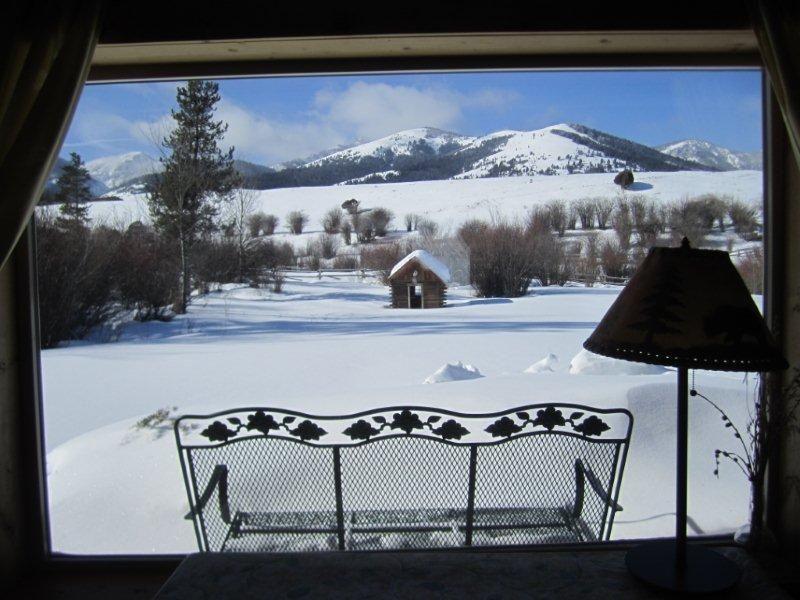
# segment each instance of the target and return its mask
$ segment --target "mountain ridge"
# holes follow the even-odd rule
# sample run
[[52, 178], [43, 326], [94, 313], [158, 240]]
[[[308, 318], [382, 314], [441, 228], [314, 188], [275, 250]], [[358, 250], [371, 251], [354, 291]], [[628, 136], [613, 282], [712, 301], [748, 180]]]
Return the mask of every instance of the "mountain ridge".
[[[687, 140], [651, 147], [576, 123], [559, 123], [535, 130], [500, 130], [481, 136], [470, 136], [433, 127], [421, 127], [403, 130], [369, 141], [346, 145], [302, 159], [287, 161], [271, 167], [237, 159], [235, 164], [246, 186], [257, 189], [452, 179], [553, 175], [579, 173], [616, 172], [626, 167], [635, 171], [722, 170], [753, 167], [747, 159], [748, 153], [739, 153], [708, 142]], [[154, 174], [163, 168], [159, 162], [140, 151], [95, 159], [86, 164], [93, 178], [109, 189], [121, 191], [141, 189]], [[710, 148], [709, 153], [700, 152]]]

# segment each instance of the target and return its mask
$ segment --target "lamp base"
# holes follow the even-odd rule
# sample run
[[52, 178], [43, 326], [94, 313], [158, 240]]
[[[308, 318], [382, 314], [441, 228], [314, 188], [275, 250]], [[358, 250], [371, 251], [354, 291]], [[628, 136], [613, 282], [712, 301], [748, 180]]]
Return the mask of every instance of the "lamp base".
[[679, 571], [676, 566], [676, 549], [674, 539], [643, 544], [632, 549], [627, 553], [625, 561], [629, 572], [638, 579], [648, 584], [671, 591], [697, 594], [718, 592], [730, 589], [738, 582], [741, 572], [737, 565], [718, 553], [701, 546], [687, 545], [685, 570]]

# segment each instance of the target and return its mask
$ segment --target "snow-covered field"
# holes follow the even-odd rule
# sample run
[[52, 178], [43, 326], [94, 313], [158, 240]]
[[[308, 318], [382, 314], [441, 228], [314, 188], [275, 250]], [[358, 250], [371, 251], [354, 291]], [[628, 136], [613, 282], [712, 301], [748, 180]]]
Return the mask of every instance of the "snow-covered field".
[[[170, 424], [136, 428], [137, 420], [164, 407], [177, 407], [174, 412], [210, 412], [240, 406], [273, 406], [320, 414], [341, 414], [378, 407], [413, 403], [469, 412], [495, 411], [524, 404], [554, 401], [631, 409], [636, 419], [619, 501], [625, 510], [616, 517], [613, 539], [670, 535], [674, 526], [675, 372], [598, 359], [582, 353], [581, 344], [616, 297], [619, 288], [533, 288], [528, 296], [516, 299], [476, 299], [466, 287], [450, 288], [447, 308], [427, 311], [390, 310], [388, 287], [352, 276], [296, 276], [290, 277], [282, 294], [233, 285], [197, 298], [187, 314], [167, 323], [128, 323], [115, 343], [76, 344], [42, 352], [50, 512], [53, 549], [69, 553], [186, 553], [197, 549], [191, 523], [182, 517], [189, 510]], [[715, 479], [713, 449], [729, 445], [728, 431], [712, 408], [693, 398], [690, 411], [690, 459], [689, 514], [696, 533], [730, 532], [747, 521], [749, 492], [745, 478], [727, 464]], [[504, 209], [526, 206], [540, 200], [526, 185], [508, 179], [404, 185], [362, 186], [377, 195], [363, 200], [403, 212], [403, 202], [414, 200], [414, 212], [448, 210], [455, 218], [461, 205], [488, 208], [490, 186], [503, 190]], [[748, 390], [739, 374], [697, 373], [698, 389], [725, 407], [739, 424], [747, 418]], [[304, 190], [278, 190], [261, 194], [264, 209], [280, 214], [301, 204]], [[319, 199], [302, 203], [311, 215], [356, 194], [356, 188], [319, 188]], [[743, 199], [757, 195], [755, 176], [746, 172], [713, 175], [731, 183], [731, 191]], [[654, 188], [667, 186], [670, 173], [652, 176]], [[464, 363], [443, 370], [428, 384], [423, 383], [447, 363]], [[477, 369], [482, 377], [461, 378], [470, 369]], [[564, 197], [603, 193], [587, 189]], [[681, 190], [661, 193], [681, 196]]]
[[[322, 231], [321, 222], [325, 212], [351, 198], [359, 200], [362, 208], [386, 207], [395, 213], [395, 228], [402, 228], [404, 214], [415, 213], [435, 221], [442, 230], [454, 230], [465, 221], [476, 218], [487, 219], [497, 216], [508, 218], [525, 217], [532, 207], [554, 200], [568, 201], [588, 197], [618, 197], [620, 188], [613, 183], [612, 173], [431, 181], [405, 183], [286, 188], [256, 192], [256, 209], [276, 215], [281, 221], [275, 240], [288, 239], [298, 247], [303, 247], [310, 234], [315, 236]], [[713, 172], [688, 171], [672, 172], [635, 173], [636, 181], [626, 195], [640, 194], [656, 202], [669, 202], [708, 193], [729, 196], [747, 202], [760, 203], [762, 198], [763, 176], [762, 171], [745, 171]], [[122, 201], [91, 204], [91, 216], [95, 223], [105, 222], [126, 224], [136, 220], [147, 221], [149, 217], [145, 194], [121, 194]], [[304, 235], [296, 236], [287, 233], [285, 216], [293, 210], [303, 210], [310, 218]]]

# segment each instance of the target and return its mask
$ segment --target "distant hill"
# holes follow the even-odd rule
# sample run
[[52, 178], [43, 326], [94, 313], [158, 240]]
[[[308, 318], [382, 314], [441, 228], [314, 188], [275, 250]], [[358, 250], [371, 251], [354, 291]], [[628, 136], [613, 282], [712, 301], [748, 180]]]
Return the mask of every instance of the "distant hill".
[[[244, 188], [267, 189], [306, 186], [317, 186], [515, 176], [543, 176], [579, 173], [612, 173], [627, 168], [637, 171], [663, 172], [689, 170], [717, 171], [744, 168], [760, 168], [760, 155], [734, 152], [706, 142], [687, 140], [655, 148], [578, 124], [562, 123], [531, 131], [504, 130], [477, 137], [426, 127], [404, 130], [372, 141], [346, 146], [302, 160], [293, 160], [271, 167], [241, 160], [235, 160], [235, 166], [242, 176]], [[95, 180], [116, 192], [141, 190], [150, 178], [162, 168], [161, 163], [140, 151], [92, 160], [87, 166]]]
[[759, 170], [763, 168], [763, 158], [761, 152], [741, 152], [729, 149], [704, 140], [687, 139], [656, 147], [658, 150], [669, 155], [705, 164], [724, 171], [746, 169]]
[[663, 153], [653, 148], [577, 124], [560, 124], [533, 131], [502, 131], [479, 137], [466, 136], [433, 128], [410, 129], [326, 155], [301, 165], [289, 166], [258, 178], [256, 187], [264, 189], [285, 187], [494, 177], [520, 175], [534, 176], [576, 173], [615, 172], [627, 167], [637, 171], [718, 170], [713, 167]]

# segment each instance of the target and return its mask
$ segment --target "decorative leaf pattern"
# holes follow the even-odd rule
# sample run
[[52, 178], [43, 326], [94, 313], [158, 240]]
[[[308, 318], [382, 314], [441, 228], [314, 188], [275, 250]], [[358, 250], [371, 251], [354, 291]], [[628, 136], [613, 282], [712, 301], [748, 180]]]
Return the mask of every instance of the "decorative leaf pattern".
[[[425, 417], [409, 409], [404, 408], [392, 414], [391, 419], [381, 415], [372, 415], [357, 420], [342, 430], [337, 430], [354, 441], [369, 441], [387, 430], [401, 432], [406, 435], [430, 433], [444, 441], [459, 440], [470, 434], [469, 430], [454, 418], [443, 419], [443, 415], [431, 414]], [[565, 428], [585, 437], [599, 437], [611, 427], [597, 415], [586, 416], [583, 411], [572, 411], [567, 418], [557, 405], [549, 405], [537, 410], [534, 416], [528, 411], [518, 411], [498, 418], [483, 429], [494, 438], [509, 438], [523, 431], [529, 426], [533, 429], [540, 428], [549, 432]], [[281, 431], [304, 442], [319, 440], [329, 434], [327, 430], [309, 419], [305, 419], [296, 424], [298, 417], [285, 415], [279, 419], [261, 409], [246, 416], [246, 422], [236, 416], [214, 421], [200, 432], [208, 441], [225, 443], [238, 436], [241, 432], [258, 433], [264, 436]]]
[[583, 412], [574, 412], [570, 414], [569, 418], [565, 418], [562, 412], [553, 406], [548, 406], [537, 411], [535, 419], [531, 419], [527, 412], [517, 412], [516, 416], [522, 423], [517, 423], [507, 416], [502, 417], [487, 427], [485, 431], [489, 433], [494, 437], [509, 437], [521, 431], [529, 424], [534, 427], [541, 427], [549, 431], [559, 427], [570, 426], [572, 430], [584, 436], [599, 436], [604, 432], [609, 430], [610, 426], [597, 416], [591, 415], [580, 421], [584, 414]]
[[231, 429], [221, 421], [215, 421], [202, 431], [201, 435], [213, 442], [226, 442], [230, 439], [236, 437], [243, 430], [251, 432], [258, 432], [267, 437], [271, 432], [283, 429], [293, 436], [303, 441], [310, 440], [318, 440], [328, 432], [309, 420], [303, 421], [293, 429], [288, 426], [295, 421], [297, 417], [285, 416], [280, 423], [271, 415], [267, 414], [261, 409], [247, 416], [247, 425], [243, 424], [239, 418], [233, 417], [227, 419], [228, 423], [235, 425], [235, 429]]
[[378, 434], [381, 430], [372, 426], [368, 421], [361, 419], [344, 430], [343, 433], [354, 440], [368, 440], [373, 436]]

